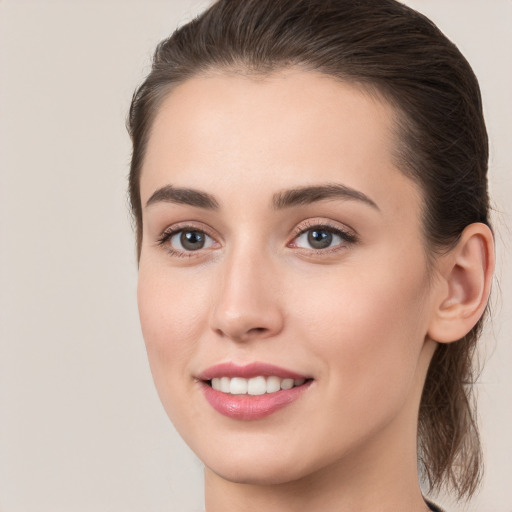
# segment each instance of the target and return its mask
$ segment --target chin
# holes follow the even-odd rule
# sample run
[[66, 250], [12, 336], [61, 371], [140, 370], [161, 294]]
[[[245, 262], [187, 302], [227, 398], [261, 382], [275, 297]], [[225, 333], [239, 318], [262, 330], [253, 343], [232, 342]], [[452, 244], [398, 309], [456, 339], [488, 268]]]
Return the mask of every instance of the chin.
[[207, 465], [208, 469], [212, 471], [217, 475], [225, 480], [233, 483], [251, 485], [276, 485], [285, 484], [294, 481], [299, 480], [306, 475], [298, 471], [293, 471], [288, 467], [284, 468], [280, 465], [251, 463], [252, 464], [220, 464], [218, 462], [212, 466]]
[[301, 479], [317, 471], [323, 466], [322, 462], [331, 462], [319, 460], [311, 460], [304, 451], [298, 449], [286, 450], [286, 446], [264, 446], [261, 442], [258, 450], [216, 450], [205, 453], [200, 450], [196, 452], [207, 468], [220, 477], [234, 483], [252, 485], [276, 485], [290, 483]]

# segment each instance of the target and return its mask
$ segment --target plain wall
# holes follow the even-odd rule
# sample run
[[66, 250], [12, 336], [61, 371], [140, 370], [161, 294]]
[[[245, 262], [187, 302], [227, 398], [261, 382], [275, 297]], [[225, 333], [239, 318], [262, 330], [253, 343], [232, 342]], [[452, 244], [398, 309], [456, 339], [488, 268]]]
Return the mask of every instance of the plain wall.
[[[125, 189], [131, 145], [123, 124], [133, 90], [148, 70], [150, 55], [157, 42], [208, 4], [198, 0], [0, 0], [0, 512], [150, 512], [203, 510], [202, 466], [184, 445], [163, 412], [152, 383], [139, 326], [136, 303], [136, 263]], [[495, 286], [493, 323], [482, 341], [482, 355], [488, 360], [479, 385], [481, 423], [487, 470], [482, 491], [467, 507], [439, 499], [452, 512], [512, 512], [512, 346], [510, 342], [512, 293], [510, 241], [512, 182], [512, 1], [506, 0], [407, 0], [410, 5], [430, 16], [467, 56], [481, 82], [491, 143], [490, 187], [498, 212], [495, 216], [501, 289]]]

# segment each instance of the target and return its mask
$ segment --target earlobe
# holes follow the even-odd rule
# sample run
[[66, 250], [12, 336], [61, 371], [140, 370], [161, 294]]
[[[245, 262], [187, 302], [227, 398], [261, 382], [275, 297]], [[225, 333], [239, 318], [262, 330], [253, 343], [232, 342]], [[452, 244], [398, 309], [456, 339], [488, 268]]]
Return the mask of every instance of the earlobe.
[[442, 343], [448, 343], [460, 339], [468, 333], [478, 321], [484, 312], [489, 297], [495, 261], [494, 242], [492, 232], [487, 225], [480, 223], [474, 223], [465, 228], [458, 243], [443, 259], [439, 280], [436, 284], [437, 293], [428, 333], [429, 338]]

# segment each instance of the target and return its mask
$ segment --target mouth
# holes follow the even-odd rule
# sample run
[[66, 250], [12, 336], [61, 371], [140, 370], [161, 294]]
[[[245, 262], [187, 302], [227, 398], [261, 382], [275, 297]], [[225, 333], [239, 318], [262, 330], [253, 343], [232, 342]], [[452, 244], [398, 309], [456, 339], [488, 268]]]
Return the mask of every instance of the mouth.
[[230, 418], [240, 420], [254, 420], [264, 418], [293, 403], [309, 388], [314, 379], [273, 365], [254, 363], [244, 366], [238, 366], [232, 363], [222, 363], [207, 370], [198, 377], [204, 396], [209, 404], [219, 413]]
[[289, 378], [283, 378], [276, 376], [258, 376], [247, 379], [242, 377], [232, 377], [224, 376], [222, 377], [215, 377], [205, 382], [216, 391], [233, 395], [241, 395], [260, 396], [266, 394], [276, 393], [283, 390], [288, 390], [302, 385], [307, 381], [312, 379], [301, 378], [297, 379]]

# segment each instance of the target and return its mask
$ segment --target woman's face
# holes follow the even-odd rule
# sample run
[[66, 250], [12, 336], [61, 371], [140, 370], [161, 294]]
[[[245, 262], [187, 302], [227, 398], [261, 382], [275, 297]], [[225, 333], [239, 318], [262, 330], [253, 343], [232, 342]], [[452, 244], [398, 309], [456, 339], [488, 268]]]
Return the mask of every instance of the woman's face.
[[421, 227], [421, 197], [415, 185], [394, 167], [393, 111], [385, 104], [353, 87], [319, 74], [295, 70], [254, 78], [224, 73], [194, 78], [175, 88], [162, 105], [153, 125], [141, 177], [143, 232], [138, 294], [141, 322], [153, 376], [165, 410], [185, 440], [213, 473], [238, 482], [275, 483], [290, 481], [331, 466], [370, 462], [384, 449], [413, 445], [412, 470], [416, 469], [415, 443], [417, 407], [434, 342], [425, 342], [433, 304]]

